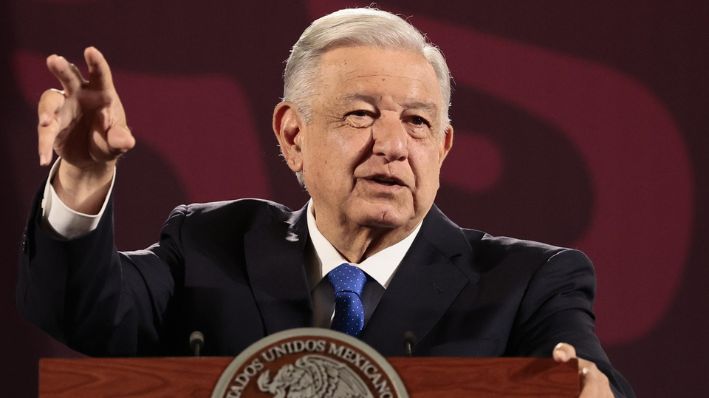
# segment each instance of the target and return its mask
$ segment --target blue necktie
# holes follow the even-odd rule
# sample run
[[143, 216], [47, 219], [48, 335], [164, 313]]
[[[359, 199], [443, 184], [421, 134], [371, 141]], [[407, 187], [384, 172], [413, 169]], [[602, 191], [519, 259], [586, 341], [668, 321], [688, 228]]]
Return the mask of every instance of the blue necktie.
[[356, 337], [363, 330], [365, 314], [361, 296], [367, 277], [365, 273], [359, 268], [346, 263], [343, 263], [328, 273], [327, 277], [334, 289], [335, 293], [335, 312], [331, 327], [333, 329]]

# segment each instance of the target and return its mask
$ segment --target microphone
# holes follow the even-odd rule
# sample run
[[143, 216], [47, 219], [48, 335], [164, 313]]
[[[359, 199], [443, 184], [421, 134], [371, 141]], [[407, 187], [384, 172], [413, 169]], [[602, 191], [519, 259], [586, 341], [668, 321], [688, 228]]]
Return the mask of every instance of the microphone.
[[195, 330], [190, 334], [189, 341], [190, 348], [193, 353], [194, 357], [200, 357], [201, 350], [204, 345], [204, 336], [202, 332]]
[[413, 356], [413, 352], [414, 346], [416, 343], [416, 335], [411, 330], [404, 332], [403, 337], [404, 343], [405, 355], [410, 357]]

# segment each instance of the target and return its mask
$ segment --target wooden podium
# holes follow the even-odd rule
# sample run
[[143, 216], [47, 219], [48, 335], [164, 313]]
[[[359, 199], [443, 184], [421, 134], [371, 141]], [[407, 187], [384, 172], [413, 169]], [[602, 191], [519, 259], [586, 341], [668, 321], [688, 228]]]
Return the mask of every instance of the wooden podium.
[[[122, 358], [108, 359], [92, 358], [70, 359], [41, 359], [39, 366], [39, 397], [210, 397], [215, 384], [233, 357], [206, 357], [192, 358], [182, 357], [178, 358]], [[580, 388], [576, 361], [558, 365], [550, 359], [530, 358], [502, 358], [392, 357], [387, 360], [397, 370], [411, 397], [578, 397]]]

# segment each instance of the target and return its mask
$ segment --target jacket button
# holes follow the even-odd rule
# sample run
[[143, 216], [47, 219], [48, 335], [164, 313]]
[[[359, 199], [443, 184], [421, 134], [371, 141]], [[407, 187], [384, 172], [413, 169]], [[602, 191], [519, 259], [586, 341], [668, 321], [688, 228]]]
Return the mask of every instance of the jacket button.
[[28, 239], [26, 234], [23, 234], [23, 238], [21, 243], [21, 247], [22, 253], [25, 253], [25, 255], [28, 251]]

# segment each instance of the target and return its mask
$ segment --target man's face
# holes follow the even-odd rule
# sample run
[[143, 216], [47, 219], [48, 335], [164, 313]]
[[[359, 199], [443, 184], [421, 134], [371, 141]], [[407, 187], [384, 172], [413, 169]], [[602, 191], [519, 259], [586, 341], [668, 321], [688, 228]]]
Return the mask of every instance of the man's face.
[[[442, 96], [434, 70], [424, 57], [413, 52], [365, 46], [334, 48], [323, 55], [320, 62], [311, 109], [311, 121], [305, 123], [296, 140], [299, 145], [304, 182], [312, 198], [318, 227], [346, 228], [369, 227], [409, 231], [421, 220], [431, 207], [438, 189], [440, 167], [452, 144], [452, 130], [441, 120]], [[442, 134], [445, 127], [449, 134]]]

